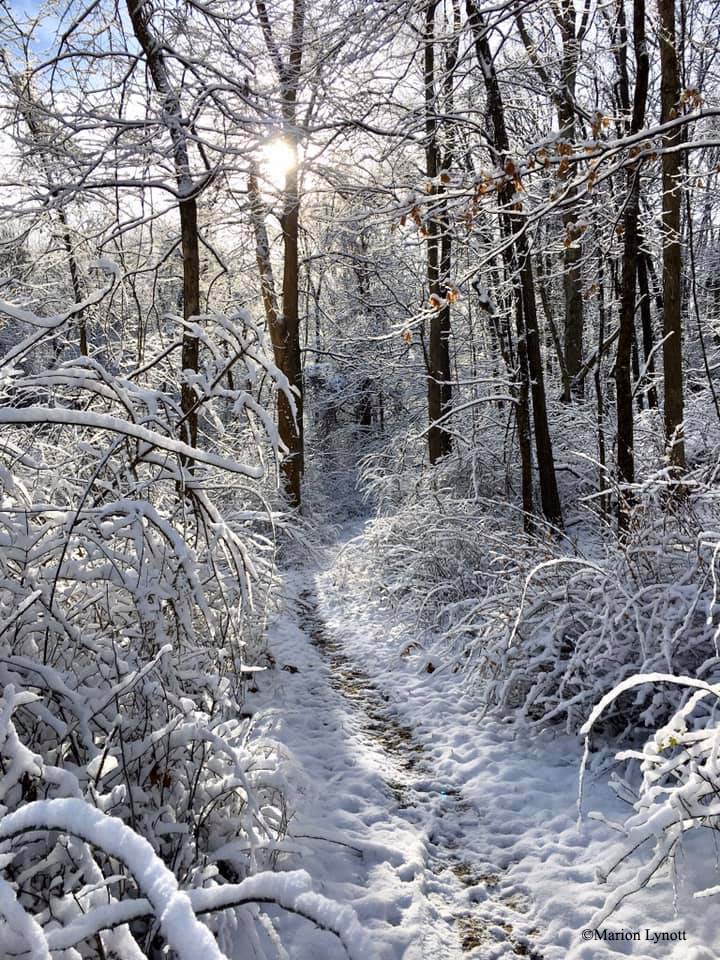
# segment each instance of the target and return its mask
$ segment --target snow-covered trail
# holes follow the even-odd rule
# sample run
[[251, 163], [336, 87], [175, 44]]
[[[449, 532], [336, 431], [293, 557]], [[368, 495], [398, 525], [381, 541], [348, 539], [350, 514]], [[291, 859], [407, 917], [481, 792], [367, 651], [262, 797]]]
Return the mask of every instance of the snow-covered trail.
[[[429, 960], [437, 958], [520, 956], [541, 958], [531, 947], [522, 902], [499, 888], [498, 872], [468, 858], [463, 842], [465, 834], [476, 829], [481, 813], [461, 798], [457, 788], [432, 769], [432, 760], [410, 728], [398, 720], [388, 699], [342, 649], [323, 621], [314, 590], [297, 574], [286, 579], [286, 615], [271, 630], [271, 648], [275, 662], [272, 685], [261, 682], [254, 700], [273, 719], [269, 733], [281, 741], [301, 766], [293, 780], [295, 813], [288, 830], [294, 852], [285, 862], [309, 871], [319, 892], [343, 903], [350, 903], [375, 942], [379, 959]], [[344, 958], [342, 947], [329, 935], [279, 916], [276, 921], [291, 957], [303, 960]], [[279, 704], [276, 713], [269, 703], [272, 698]]]
[[[409, 727], [400, 722], [392, 710], [389, 694], [381, 692], [343, 649], [342, 642], [330, 633], [319, 612], [316, 595], [307, 589], [301, 595], [301, 628], [320, 651], [330, 668], [329, 679], [332, 687], [354, 706], [355, 718], [364, 750], [373, 754], [381, 772], [389, 817], [408, 826], [414, 834], [411, 849], [420, 851], [420, 864], [407, 865], [398, 874], [402, 883], [411, 876], [415, 883], [423, 928], [410, 930], [410, 949], [404, 957], [450, 957], [477, 952], [484, 941], [509, 944], [517, 955], [539, 957], [529, 944], [519, 902], [501, 894], [492, 895], [500, 883], [497, 874], [487, 872], [486, 865], [469, 860], [464, 841], [476, 829], [481, 813], [461, 797], [459, 789], [433, 772], [432, 759]], [[476, 904], [487, 900], [481, 916]], [[416, 917], [408, 917], [411, 927]]]
[[[674, 917], [671, 890], [649, 891], [630, 901], [605, 925], [607, 930], [687, 931], [683, 942], [586, 942], [581, 934], [606, 892], [594, 881], [595, 866], [611, 852], [615, 837], [603, 823], [587, 823], [579, 832], [575, 822], [579, 744], [554, 735], [526, 740], [508, 725], [487, 719], [459, 675], [440, 669], [378, 602], [369, 602], [357, 576], [362, 576], [362, 534], [356, 528], [331, 550], [318, 570], [294, 570], [284, 578], [284, 613], [273, 623], [269, 640], [276, 667], [260, 677], [251, 707], [262, 715], [269, 734], [288, 750], [291, 851], [279, 865], [308, 869], [320, 893], [353, 906], [382, 960], [436, 960], [466, 957], [477, 960], [505, 960], [519, 956], [539, 960], [601, 960], [626, 955], [641, 960], [712, 960], [716, 911]], [[346, 954], [330, 935], [279, 915], [273, 919], [293, 960], [334, 960]], [[619, 812], [603, 783], [590, 786], [590, 806], [616, 818]]]

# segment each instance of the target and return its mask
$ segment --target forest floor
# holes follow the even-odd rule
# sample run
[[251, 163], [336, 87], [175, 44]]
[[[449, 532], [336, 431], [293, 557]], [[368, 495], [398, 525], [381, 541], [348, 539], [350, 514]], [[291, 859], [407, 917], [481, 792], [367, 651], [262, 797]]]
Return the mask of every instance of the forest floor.
[[[283, 581], [283, 609], [270, 628], [269, 645], [275, 667], [261, 674], [250, 704], [265, 732], [284, 749], [291, 814], [288, 831], [289, 849], [279, 864], [309, 870], [318, 892], [353, 907], [374, 942], [379, 960], [442, 960], [463, 957], [487, 960], [523, 957], [533, 960], [597, 960], [626, 955], [642, 960], [712, 960], [720, 954], [718, 907], [690, 898], [699, 879], [690, 864], [678, 864], [675, 892], [667, 877], [627, 899], [596, 935], [583, 934], [609, 889], [596, 881], [595, 870], [619, 850], [617, 836], [605, 822], [577, 817], [578, 774], [582, 744], [555, 731], [533, 734], [511, 722], [485, 717], [463, 674], [434, 663], [409, 626], [397, 622], [380, 600], [368, 599], [368, 583], [359, 583], [352, 561], [364, 551], [362, 524], [347, 525], [317, 568], [288, 571]], [[292, 959], [334, 960], [347, 954], [332, 936], [295, 919], [279, 915], [272, 918]], [[617, 821], [627, 810], [607, 786], [607, 774], [586, 782], [583, 807]], [[639, 864], [629, 862], [615, 882], [627, 881]], [[619, 934], [638, 931], [640, 940], [617, 939]]]

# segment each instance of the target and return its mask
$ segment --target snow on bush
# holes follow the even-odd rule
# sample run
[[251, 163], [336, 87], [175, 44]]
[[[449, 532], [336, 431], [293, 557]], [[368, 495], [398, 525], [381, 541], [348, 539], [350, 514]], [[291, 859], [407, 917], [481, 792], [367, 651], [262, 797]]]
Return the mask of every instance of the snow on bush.
[[[713, 585], [720, 536], [665, 516], [654, 521], [646, 516], [626, 543], [609, 542], [594, 558], [564, 555], [536, 564], [522, 584], [521, 601], [511, 629], [499, 637], [493, 628], [479, 630], [475, 643], [478, 670], [493, 670], [494, 678], [487, 688], [489, 703], [517, 708], [524, 716], [544, 721], [562, 719], [569, 731], [577, 730], [595, 699], [608, 689], [636, 672], [689, 673], [705, 676], [717, 673], [717, 652], [712, 640], [717, 618]], [[642, 687], [618, 701], [603, 718], [619, 727], [652, 727], [665, 720], [678, 699], [662, 687]]]
[[[383, 571], [383, 584], [374, 583], [404, 614], [416, 620], [434, 649], [433, 661], [454, 669], [463, 666], [489, 706], [538, 723], [561, 722], [570, 733], [578, 731], [596, 700], [614, 685], [640, 671], [715, 676], [719, 662], [713, 636], [719, 624], [717, 586], [720, 576], [720, 500], [701, 470], [688, 477], [688, 496], [676, 511], [660, 507], [665, 488], [661, 478], [646, 483], [641, 490], [631, 533], [624, 542], [592, 522], [565, 538], [541, 526], [533, 536], [522, 532], [519, 513], [501, 506], [488, 495], [488, 476], [478, 478], [474, 463], [456, 459], [408, 481], [375, 460], [365, 463], [365, 484], [385, 510], [370, 528], [371, 556], [357, 561]], [[662, 688], [641, 687], [619, 700], [603, 717], [609, 725], [654, 727], [665, 721], [677, 704], [677, 695]]]
[[121, 376], [92, 358], [73, 358], [31, 375], [22, 372], [29, 351], [42, 353], [42, 335], [62, 329], [73, 310], [46, 320], [6, 303], [0, 306], [23, 327], [24, 337], [1, 361], [3, 433], [0, 450], [0, 758], [0, 944], [24, 955], [139, 958], [144, 956], [221, 957], [219, 943], [235, 958], [275, 955], [275, 933], [253, 904], [274, 902], [334, 931], [348, 942], [365, 943], [352, 915], [309, 892], [308, 877], [258, 873], [273, 868], [287, 820], [276, 744], [255, 735], [252, 717], [243, 714], [244, 686], [253, 673], [263, 614], [263, 597], [274, 575], [273, 515], [262, 511], [261, 480], [279, 449], [272, 419], [258, 399], [261, 380], [287, 391], [287, 382], [268, 359], [261, 336], [245, 314], [207, 316], [197, 328], [206, 362], [194, 381], [204, 440], [201, 450], [180, 442], [182, 414], [165, 350], [154, 362]]
[[[596, 706], [581, 731], [586, 737], [586, 761], [588, 756], [589, 739], [597, 722], [622, 694], [645, 687], [656, 690], [669, 686], [685, 694], [683, 704], [672, 716], [639, 750], [628, 750], [618, 753], [617, 760], [639, 762], [641, 777], [639, 787], [628, 777], [614, 778], [614, 786], [620, 796], [632, 803], [633, 813], [621, 824], [611, 824], [622, 833], [623, 852], [598, 868], [599, 879], [606, 883], [631, 855], [644, 858], [643, 862], [612, 890], [601, 909], [589, 925], [598, 928], [626, 897], [642, 889], [665, 867], [675, 867], [690, 836], [706, 830], [717, 831], [720, 826], [720, 721], [719, 714], [720, 684], [711, 684], [695, 678], [656, 673], [630, 677], [607, 693]], [[720, 881], [694, 892], [695, 897], [702, 898], [720, 895]], [[697, 860], [691, 853], [690, 862]], [[717, 874], [717, 859], [713, 866]]]

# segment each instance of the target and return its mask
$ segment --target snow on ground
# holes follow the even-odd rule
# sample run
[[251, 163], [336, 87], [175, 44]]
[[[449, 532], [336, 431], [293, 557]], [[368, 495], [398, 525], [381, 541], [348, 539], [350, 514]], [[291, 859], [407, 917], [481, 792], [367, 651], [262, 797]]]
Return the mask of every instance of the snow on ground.
[[[486, 718], [462, 674], [436, 667], [409, 627], [397, 623], [380, 601], [368, 597], [367, 586], [374, 573], [367, 568], [361, 528], [355, 527], [331, 550], [321, 568], [291, 572], [284, 582], [285, 604], [269, 635], [276, 668], [264, 674], [251, 703], [274, 738], [283, 742], [293, 758], [290, 804], [296, 810], [288, 829], [292, 852], [281, 857], [280, 867], [308, 869], [319, 892], [354, 908], [382, 960], [465, 957], [486, 960], [523, 956], [536, 960], [601, 960], [627, 955], [640, 960], [712, 960], [720, 954], [717, 903], [691, 900], [690, 891], [701, 881], [691, 874], [677, 886], [677, 915], [673, 911], [673, 890], [666, 877], [627, 900], [601, 928], [609, 940], [583, 939], [583, 933], [608, 890], [595, 880], [595, 869], [611, 855], [618, 838], [606, 824], [585, 818], [578, 829], [576, 804], [581, 743], [550, 731], [532, 736], [512, 723]], [[273, 918], [292, 959], [333, 960], [346, 955], [332, 936], [278, 914]], [[584, 808], [618, 821], [626, 810], [602, 779], [586, 784]], [[640, 931], [640, 940], [616, 939], [624, 931]], [[680, 934], [681, 939], [653, 941], [655, 935]]]

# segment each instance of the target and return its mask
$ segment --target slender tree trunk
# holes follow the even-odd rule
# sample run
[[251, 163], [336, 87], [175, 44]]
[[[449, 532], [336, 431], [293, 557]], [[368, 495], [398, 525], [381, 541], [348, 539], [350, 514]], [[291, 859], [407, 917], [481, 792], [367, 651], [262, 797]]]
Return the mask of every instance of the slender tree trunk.
[[602, 385], [601, 359], [605, 334], [606, 321], [604, 268], [601, 254], [599, 259], [598, 276], [599, 297], [598, 354], [599, 359], [595, 369], [594, 383], [595, 381], [599, 477], [600, 507], [602, 518], [607, 518], [609, 506], [607, 492], [607, 465], [604, 414], [604, 403]]
[[[183, 262], [183, 315], [185, 320], [189, 322], [200, 313], [200, 274], [197, 211], [197, 204], [194, 196], [180, 201], [181, 243]], [[181, 406], [185, 420], [185, 439], [192, 446], [197, 446], [198, 426], [198, 416], [195, 409], [196, 395], [192, 386], [184, 381], [181, 388]], [[197, 372], [199, 368], [199, 338], [190, 335], [186, 330], [182, 338], [181, 361], [183, 371]]]
[[252, 163], [248, 179], [248, 195], [250, 203], [250, 209], [256, 248], [256, 259], [261, 287], [261, 294], [270, 336], [275, 351], [281, 349], [283, 341], [282, 332], [279, 326], [280, 317], [270, 254], [270, 246], [265, 222], [266, 212], [259, 191], [255, 163]]
[[649, 286], [647, 264], [647, 255], [645, 251], [641, 251], [637, 261], [637, 271], [640, 300], [640, 308], [643, 344], [643, 352], [645, 363], [645, 373], [642, 386], [645, 391], [648, 407], [652, 409], [658, 406], [657, 388], [655, 384], [655, 363], [653, 353], [654, 341], [651, 312], [651, 298]]
[[[248, 191], [256, 248], [256, 258], [261, 284], [261, 293], [270, 337], [277, 366], [290, 380], [292, 370], [288, 362], [287, 349], [288, 337], [285, 315], [279, 308], [270, 255], [269, 241], [265, 221], [265, 209], [259, 192], [255, 168], [252, 164], [248, 180]], [[277, 393], [277, 410], [278, 432], [281, 442], [290, 450], [297, 441], [296, 419], [291, 402], [283, 390]], [[285, 457], [280, 464], [284, 487], [292, 499], [294, 490], [299, 497], [298, 477], [294, 462], [290, 457]]]
[[[563, 254], [564, 265], [563, 274], [563, 285], [565, 304], [565, 332], [564, 353], [567, 372], [567, 386], [564, 398], [567, 403], [571, 400], [573, 392], [582, 398], [584, 391], [584, 383], [575, 379], [581, 368], [583, 360], [584, 311], [582, 288], [582, 246], [577, 233], [577, 212], [571, 208], [563, 214], [563, 223], [566, 234], [566, 243]], [[574, 142], [576, 134], [574, 109], [576, 72], [579, 47], [575, 32], [575, 9], [572, 3], [562, 22], [563, 46], [561, 95], [559, 107], [559, 119], [563, 135], [569, 142]]]
[[[368, 247], [366, 233], [362, 231], [359, 238], [360, 256], [354, 269], [357, 280], [359, 306], [362, 311], [371, 302], [371, 291], [370, 274], [368, 264]], [[360, 395], [356, 408], [355, 421], [362, 428], [368, 428], [372, 425], [374, 405], [373, 398], [373, 383], [371, 379], [366, 377], [362, 382], [360, 388]]]
[[286, 176], [285, 204], [281, 220], [284, 243], [284, 262], [282, 292], [284, 341], [281, 368], [286, 375], [291, 386], [296, 390], [294, 416], [288, 397], [278, 394], [278, 417], [279, 431], [288, 449], [288, 455], [281, 466], [285, 479], [286, 492], [292, 505], [297, 507], [301, 506], [301, 487], [304, 470], [304, 428], [302, 359], [300, 341], [299, 295], [299, 201], [297, 168], [295, 164]]
[[522, 230], [522, 224], [515, 223], [523, 304], [523, 312], [527, 342], [528, 363], [531, 383], [532, 407], [538, 470], [540, 478], [541, 503], [544, 514], [549, 521], [558, 525], [562, 525], [562, 514], [555, 472], [551, 438], [549, 431], [540, 338], [537, 316], [535, 289], [531, 258], [526, 237]]
[[638, 411], [644, 410], [644, 395], [642, 389], [640, 370], [640, 359], [638, 343], [637, 328], [635, 324], [633, 326], [632, 349], [632, 364], [633, 392], [636, 400]]
[[[678, 474], [685, 470], [683, 372], [682, 357], [682, 288], [682, 258], [680, 241], [681, 207], [682, 198], [680, 180], [681, 156], [679, 151], [669, 152], [682, 141], [683, 129], [679, 126], [666, 136], [662, 164], [663, 210], [663, 337], [664, 408], [666, 451], [671, 468]], [[677, 117], [680, 109], [680, 87], [676, 41], [674, 0], [657, 0], [660, 23], [661, 84], [661, 122], [665, 123]]]
[[[151, 10], [142, 0], [126, 0], [128, 12], [136, 38], [145, 55], [149, 71], [157, 91], [163, 98], [163, 114], [171, 139], [178, 192], [183, 266], [183, 317], [188, 322], [200, 313], [200, 275], [196, 188], [191, 175], [187, 140], [179, 96], [173, 88], [165, 60], [163, 46], [153, 34], [150, 22]], [[183, 414], [180, 437], [192, 446], [197, 444], [198, 421], [195, 391], [190, 384], [183, 382], [181, 388], [181, 407]], [[186, 329], [183, 333], [181, 359], [183, 371], [197, 372], [199, 368], [199, 340]]]
[[518, 345], [519, 383], [517, 393], [516, 418], [520, 456], [522, 501], [523, 505], [524, 528], [529, 534], [533, 529], [533, 514], [534, 510], [533, 499], [532, 458], [529, 400], [529, 386], [530, 378], [527, 345], [527, 336], [523, 306], [523, 299], [520, 291], [517, 290], [515, 299], [516, 323]]
[[[531, 392], [542, 509], [547, 519], [555, 525], [562, 525], [562, 513], [555, 471], [551, 439], [548, 424], [540, 339], [537, 318], [534, 280], [529, 246], [509, 176], [500, 193], [502, 209], [501, 228], [512, 244], [513, 273], [517, 276], [522, 304], [524, 335], [519, 331], [518, 350], [527, 350], [527, 362]], [[467, 15], [473, 34], [476, 57], [486, 86], [488, 112], [492, 125], [491, 137], [496, 163], [508, 173], [509, 145], [502, 98], [484, 18], [473, 0], [466, 0]]]
[[[617, 457], [618, 479], [621, 489], [618, 504], [618, 526], [621, 531], [627, 529], [633, 497], [631, 487], [634, 482], [634, 423], [631, 367], [636, 301], [636, 282], [639, 247], [639, 231], [638, 227], [640, 188], [640, 164], [633, 164], [627, 171], [627, 197], [623, 219], [623, 253], [620, 300], [620, 325], [615, 370], [617, 417]], [[645, 34], [645, 0], [633, 0], [633, 39], [636, 63], [636, 77], [630, 131], [634, 133], [641, 130], [644, 120], [649, 71], [649, 64]], [[624, 110], [630, 109], [629, 87], [625, 56], [621, 62], [621, 97]]]
[[[563, 388], [562, 399], [566, 401], [570, 394], [570, 378], [562, 345], [552, 311], [552, 307], [547, 288], [547, 280], [541, 275], [542, 263], [540, 257], [538, 263], [538, 286], [540, 294], [541, 303], [555, 353], [557, 357]], [[584, 383], [580, 390], [584, 392]], [[580, 369], [577, 370], [576, 376], [580, 373]]]
[[425, 116], [425, 144], [426, 174], [432, 185], [431, 196], [440, 198], [432, 200], [427, 221], [427, 275], [429, 298], [432, 311], [430, 319], [427, 382], [429, 428], [428, 435], [428, 452], [431, 463], [435, 463], [451, 450], [451, 435], [445, 428], [443, 418], [450, 408], [449, 305], [445, 299], [447, 291], [443, 282], [449, 269], [451, 247], [447, 231], [447, 218], [439, 182], [440, 166], [440, 153], [437, 141], [438, 128], [436, 103], [435, 36], [435, 17], [438, 0], [429, 0], [425, 9], [424, 66]]
[[302, 498], [302, 479], [304, 471], [304, 430], [302, 353], [300, 339], [299, 284], [299, 225], [300, 199], [297, 161], [298, 155], [297, 104], [303, 53], [305, 14], [305, 0], [293, 0], [288, 59], [284, 62], [277, 46], [264, 0], [256, 0], [256, 6], [267, 49], [273, 62], [280, 86], [284, 137], [294, 159], [285, 177], [282, 214], [280, 220], [283, 238], [282, 315], [277, 324], [278, 337], [273, 341], [276, 363], [287, 378], [295, 394], [295, 412], [285, 394], [278, 393], [278, 432], [288, 452], [281, 465], [286, 495], [291, 505], [300, 508]]
[[[79, 303], [82, 299], [82, 288], [78, 266], [67, 220], [64, 209], [60, 208], [58, 212], [58, 218], [61, 225], [63, 242], [68, 259], [68, 264], [74, 298]], [[78, 327], [79, 349], [82, 356], [89, 356], [87, 333], [87, 324], [84, 310], [79, 312], [77, 321]]]

